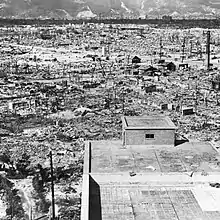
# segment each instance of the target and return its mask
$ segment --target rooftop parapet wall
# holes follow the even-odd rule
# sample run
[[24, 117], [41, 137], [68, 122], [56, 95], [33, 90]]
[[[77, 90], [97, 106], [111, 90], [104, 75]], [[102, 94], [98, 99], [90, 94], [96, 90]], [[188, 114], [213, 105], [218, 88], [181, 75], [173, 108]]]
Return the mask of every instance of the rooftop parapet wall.
[[85, 144], [85, 148], [84, 161], [83, 174], [82, 195], [81, 212], [81, 220], [89, 220], [89, 204], [90, 186], [90, 175], [89, 175], [91, 168], [91, 144], [92, 143], [88, 142]]
[[177, 128], [170, 119], [169, 117], [159, 116], [152, 117], [148, 116], [142, 117], [130, 117], [124, 116], [126, 117], [122, 117], [122, 121], [123, 129], [128, 130], [138, 130], [149, 129], [162, 130], [160, 129], [166, 130], [172, 129], [170, 130], [176, 130]]
[[173, 185], [178, 186], [194, 186], [194, 184], [208, 184], [211, 182], [215, 183], [219, 182], [220, 174], [219, 172], [212, 172], [207, 175], [208, 176], [202, 174], [205, 172], [197, 172], [192, 174], [192, 172], [188, 172], [184, 173], [168, 173], [164, 174], [158, 173], [139, 173], [134, 176], [130, 176], [129, 173], [105, 174], [101, 174], [95, 173], [91, 174], [91, 178], [96, 182], [101, 185], [130, 185], [130, 186], [134, 185], [142, 186], [140, 185], [157, 186], [169, 186]]

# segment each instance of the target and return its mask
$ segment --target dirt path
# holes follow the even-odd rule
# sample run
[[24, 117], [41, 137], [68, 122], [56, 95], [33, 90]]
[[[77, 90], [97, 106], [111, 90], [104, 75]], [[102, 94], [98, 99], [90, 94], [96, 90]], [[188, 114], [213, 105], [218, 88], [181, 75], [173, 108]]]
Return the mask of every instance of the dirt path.
[[23, 179], [25, 180], [16, 180], [12, 182], [15, 184], [15, 188], [19, 190], [19, 195], [21, 198], [21, 199], [26, 216], [26, 219], [29, 220], [30, 218], [31, 210], [34, 205], [34, 202], [31, 197], [32, 185], [31, 180], [27, 179]]
[[0, 219], [6, 216], [6, 207], [7, 209], [5, 202], [4, 204], [2, 200], [0, 200]]

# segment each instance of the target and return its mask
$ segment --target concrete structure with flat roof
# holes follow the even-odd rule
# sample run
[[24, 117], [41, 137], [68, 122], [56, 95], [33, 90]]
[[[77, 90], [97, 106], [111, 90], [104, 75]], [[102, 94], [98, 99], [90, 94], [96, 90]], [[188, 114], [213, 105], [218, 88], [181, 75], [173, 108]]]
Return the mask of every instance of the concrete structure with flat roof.
[[160, 117], [162, 116], [155, 117], [151, 117], [147, 116], [149, 117], [122, 117], [122, 135], [123, 145], [165, 145], [174, 146], [175, 140], [175, 134], [176, 128], [172, 121], [167, 117]]
[[212, 183], [216, 183], [220, 182], [220, 157], [216, 149], [209, 142], [189, 142], [173, 147], [166, 145], [138, 145], [131, 145], [123, 146], [121, 140], [115, 141], [94, 141], [86, 143], [85, 152], [83, 182], [81, 220], [185, 220], [216, 220], [220, 219], [220, 189], [213, 187]]

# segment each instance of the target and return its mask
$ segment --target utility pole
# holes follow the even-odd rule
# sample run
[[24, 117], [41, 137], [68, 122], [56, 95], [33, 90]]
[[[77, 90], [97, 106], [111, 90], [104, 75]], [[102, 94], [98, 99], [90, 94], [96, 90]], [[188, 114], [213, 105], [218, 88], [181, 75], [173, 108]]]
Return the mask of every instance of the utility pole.
[[160, 61], [162, 57], [162, 50], [163, 46], [162, 41], [162, 37], [160, 37], [160, 51], [159, 56], [160, 54]]
[[190, 44], [190, 56], [192, 56], [193, 45], [193, 41], [191, 41]]
[[142, 27], [140, 30], [140, 35], [143, 36], [144, 29]]
[[130, 61], [130, 54], [128, 54], [127, 57], [127, 65], [129, 65]]
[[14, 204], [13, 199], [11, 194], [11, 220], [13, 220], [14, 214]]
[[123, 113], [124, 115], [125, 105], [125, 94], [124, 87], [121, 94], [122, 94], [122, 103], [123, 105], [122, 104]]
[[103, 19], [102, 18], [102, 13], [99, 13], [99, 20]]
[[29, 215], [30, 220], [33, 220], [33, 214], [32, 205], [30, 208], [30, 217]]
[[64, 79], [66, 72], [65, 74], [66, 67], [64, 63], [63, 67], [63, 71], [62, 76]]
[[208, 31], [207, 34], [207, 70], [211, 69], [210, 68], [210, 39], [211, 35], [210, 37], [210, 31]]
[[182, 51], [182, 64], [184, 60], [185, 50], [185, 45], [186, 41], [185, 36], [183, 40]]
[[198, 76], [196, 76], [196, 82], [195, 95], [195, 114], [197, 114], [198, 98]]
[[53, 170], [53, 164], [52, 151], [50, 151], [50, 159], [51, 173], [51, 186], [52, 200], [52, 219], [50, 220], [54, 220], [56, 219], [55, 216], [55, 206], [54, 191], [54, 181], [53, 177], [54, 179]]
[[196, 44], [197, 46], [197, 56], [198, 54], [201, 60], [202, 58], [202, 50], [201, 45], [199, 41], [198, 40]]
[[115, 89], [114, 87], [114, 97], [115, 111], [115, 116], [116, 114], [117, 105], [116, 102], [116, 96], [117, 98], [116, 93], [116, 88], [114, 84]]

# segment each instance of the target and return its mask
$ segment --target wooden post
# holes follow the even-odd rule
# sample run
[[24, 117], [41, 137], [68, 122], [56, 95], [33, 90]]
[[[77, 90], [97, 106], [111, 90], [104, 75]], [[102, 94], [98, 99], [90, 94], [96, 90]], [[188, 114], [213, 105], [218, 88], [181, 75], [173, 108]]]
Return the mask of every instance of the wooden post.
[[52, 220], [55, 220], [55, 206], [54, 191], [54, 182], [53, 177], [54, 179], [53, 172], [53, 164], [52, 151], [50, 151], [50, 159], [51, 173], [51, 186], [52, 200]]
[[184, 39], [182, 47], [182, 64], [184, 60], [185, 50], [185, 36]]
[[207, 34], [207, 70], [211, 69], [210, 68], [210, 31], [208, 31]]

